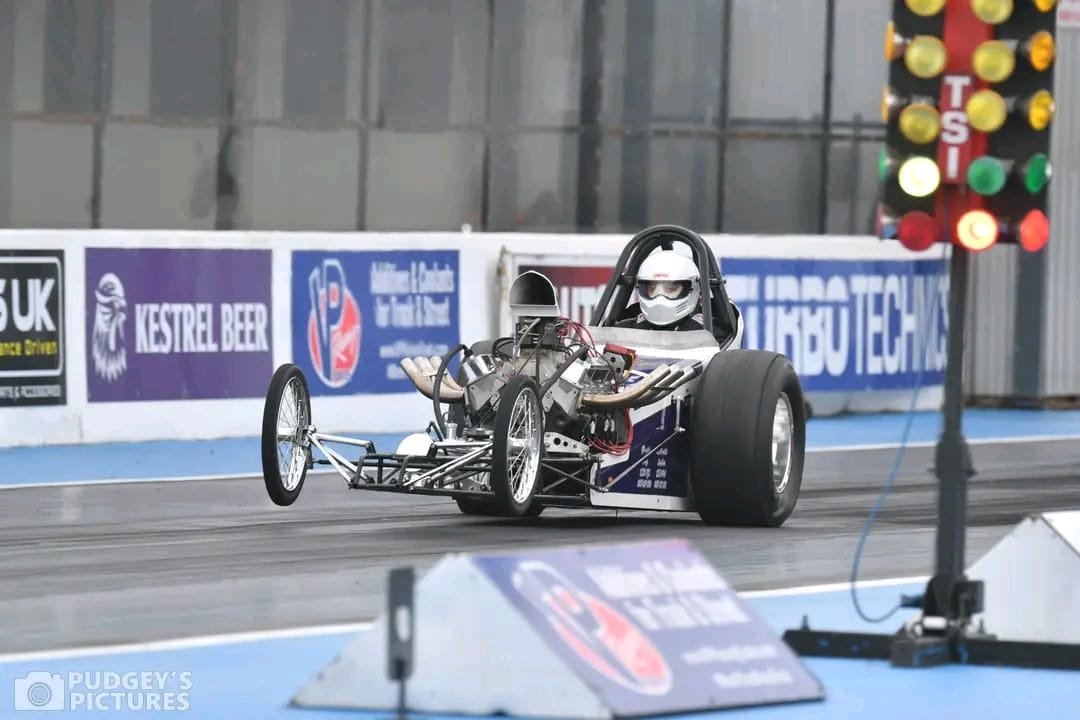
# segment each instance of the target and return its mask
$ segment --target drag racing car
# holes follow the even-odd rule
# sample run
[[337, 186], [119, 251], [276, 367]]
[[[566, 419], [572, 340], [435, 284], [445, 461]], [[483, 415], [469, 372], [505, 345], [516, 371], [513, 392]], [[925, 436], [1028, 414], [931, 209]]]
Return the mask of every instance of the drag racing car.
[[[433, 408], [428, 430], [406, 436], [392, 453], [379, 452], [372, 441], [321, 433], [313, 423], [307, 380], [296, 364], [284, 363], [273, 375], [266, 395], [261, 443], [264, 480], [270, 498], [278, 505], [291, 505], [298, 498], [309, 470], [317, 464], [333, 467], [350, 489], [450, 497], [465, 514], [496, 517], [535, 517], [546, 508], [617, 508], [694, 512], [707, 524], [779, 527], [791, 515], [799, 496], [804, 462], [806, 409], [800, 380], [788, 358], [776, 353], [742, 348], [744, 318], [726, 292], [717, 259], [700, 235], [676, 225], [659, 225], [636, 234], [625, 247], [588, 324], [577, 323], [561, 314], [554, 285], [543, 274], [529, 270], [516, 277], [507, 292], [514, 334], [457, 346], [442, 356], [403, 358], [400, 367]], [[652, 252], [678, 247], [694, 261], [700, 277], [700, 329], [678, 330], [626, 327], [639, 314], [638, 269]]]

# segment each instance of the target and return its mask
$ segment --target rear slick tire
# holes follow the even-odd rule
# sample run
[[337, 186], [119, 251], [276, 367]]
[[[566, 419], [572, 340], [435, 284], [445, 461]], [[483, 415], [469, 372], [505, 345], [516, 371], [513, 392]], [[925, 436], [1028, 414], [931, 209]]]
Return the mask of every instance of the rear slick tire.
[[693, 400], [690, 434], [690, 483], [699, 517], [708, 525], [780, 527], [794, 510], [800, 493], [804, 462], [806, 413], [803, 391], [797, 374], [787, 357], [768, 351], [737, 349], [718, 353], [707, 367]]

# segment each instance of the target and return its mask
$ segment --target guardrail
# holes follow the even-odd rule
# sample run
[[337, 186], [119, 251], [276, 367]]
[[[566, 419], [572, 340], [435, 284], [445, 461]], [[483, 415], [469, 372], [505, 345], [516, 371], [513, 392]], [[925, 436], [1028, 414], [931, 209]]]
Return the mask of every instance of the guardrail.
[[[584, 320], [628, 235], [417, 233], [321, 233], [316, 232], [0, 231], [0, 445], [16, 445], [250, 436], [258, 433], [266, 384], [278, 363], [295, 361], [309, 378], [320, 430], [403, 433], [427, 426], [431, 404], [414, 391], [397, 364], [402, 356], [440, 354], [460, 341], [470, 343], [506, 330], [502, 299], [514, 273], [529, 266], [547, 272], [558, 287], [564, 311]], [[918, 408], [938, 407], [945, 356], [946, 266], [936, 251], [916, 258], [897, 245], [861, 237], [705, 236], [721, 260], [729, 293], [747, 316], [747, 346], [779, 350], [793, 358], [816, 414], [907, 409], [915, 382], [920, 350], [930, 341]]]

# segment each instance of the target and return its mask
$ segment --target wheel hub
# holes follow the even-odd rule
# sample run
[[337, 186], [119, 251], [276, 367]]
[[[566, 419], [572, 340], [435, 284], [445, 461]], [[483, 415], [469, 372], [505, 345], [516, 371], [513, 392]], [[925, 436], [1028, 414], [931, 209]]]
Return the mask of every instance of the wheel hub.
[[772, 431], [772, 452], [773, 482], [778, 494], [784, 492], [790, 480], [793, 431], [793, 417], [790, 400], [785, 393], [781, 393], [774, 411]]

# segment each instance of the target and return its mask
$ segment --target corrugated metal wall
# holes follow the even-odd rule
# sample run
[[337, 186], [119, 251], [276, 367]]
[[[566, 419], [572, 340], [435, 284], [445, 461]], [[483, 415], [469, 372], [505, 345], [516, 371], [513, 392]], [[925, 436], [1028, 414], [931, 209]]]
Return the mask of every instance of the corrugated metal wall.
[[974, 257], [971, 279], [966, 372], [967, 394], [978, 400], [1026, 401], [1080, 396], [1080, 202], [1080, 28], [1058, 28], [1054, 91], [1056, 111], [1052, 126], [1050, 154], [1053, 174], [1049, 188], [1050, 240], [1045, 251], [1031, 256], [1014, 247], [1000, 247]]
[[967, 341], [965, 345], [966, 371], [965, 382], [969, 395], [980, 397], [998, 397], [1013, 394], [1014, 360], [1018, 251], [1016, 246], [1002, 246], [973, 256], [969, 283], [967, 323]]
[[1051, 239], [1048, 245], [1044, 281], [1044, 325], [1041, 368], [1043, 394], [1049, 396], [1080, 395], [1080, 28], [1059, 28], [1058, 35], [1055, 80], [1056, 115], [1051, 137], [1053, 175], [1049, 191]]

